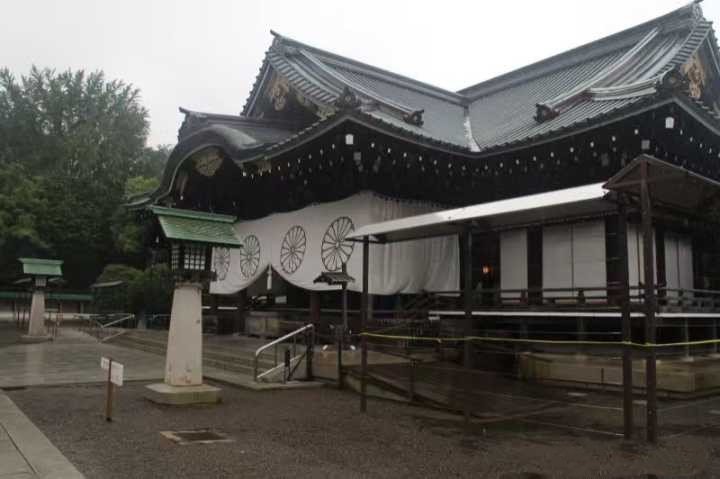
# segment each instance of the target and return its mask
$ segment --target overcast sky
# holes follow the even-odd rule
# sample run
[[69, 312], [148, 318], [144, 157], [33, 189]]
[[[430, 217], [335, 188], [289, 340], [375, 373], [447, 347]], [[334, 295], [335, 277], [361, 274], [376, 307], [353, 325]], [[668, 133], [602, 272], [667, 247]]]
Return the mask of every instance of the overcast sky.
[[[248, 1], [234, 0], [3, 0], [0, 16], [0, 66], [7, 66], [17, 75], [26, 73], [32, 64], [59, 69], [103, 69], [110, 78], [120, 78], [140, 88], [151, 117], [150, 145], [174, 142], [182, 118], [178, 106], [201, 111], [237, 114], [243, 105], [272, 39], [269, 29], [306, 43], [449, 89], [456, 90], [645, 21], [687, 4], [687, 0], [543, 0], [487, 1], [303, 0]], [[706, 0], [702, 5], [706, 18], [720, 21], [720, 0]]]

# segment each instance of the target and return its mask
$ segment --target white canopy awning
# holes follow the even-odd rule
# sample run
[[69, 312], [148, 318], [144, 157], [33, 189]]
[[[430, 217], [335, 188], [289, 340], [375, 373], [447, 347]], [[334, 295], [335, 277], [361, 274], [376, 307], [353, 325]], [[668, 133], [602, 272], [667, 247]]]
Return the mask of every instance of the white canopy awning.
[[602, 182], [588, 185], [530, 195], [409, 217], [366, 225], [354, 231], [348, 238], [359, 239], [367, 236], [378, 242], [394, 242], [457, 234], [469, 223], [479, 229], [494, 229], [518, 227], [533, 223], [551, 222], [563, 218], [595, 214], [610, 210], [614, 205], [605, 198], [608, 193]]

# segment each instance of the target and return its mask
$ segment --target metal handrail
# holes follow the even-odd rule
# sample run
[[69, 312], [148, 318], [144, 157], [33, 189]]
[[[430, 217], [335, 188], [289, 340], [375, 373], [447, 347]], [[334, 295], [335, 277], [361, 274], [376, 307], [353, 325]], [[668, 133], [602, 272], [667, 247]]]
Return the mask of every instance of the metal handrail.
[[114, 320], [108, 323], [103, 323], [97, 322], [100, 324], [100, 328], [102, 329], [113, 326], [120, 323], [124, 322], [135, 317], [135, 315], [133, 314], [128, 314], [116, 320]]
[[[310, 323], [266, 344], [258, 348], [254, 353], [253, 376], [255, 381], [257, 382], [259, 365], [259, 356], [266, 350], [272, 347], [276, 347], [277, 345], [310, 329], [314, 329], [314, 325]], [[275, 353], [275, 355], [277, 364], [277, 349]]]

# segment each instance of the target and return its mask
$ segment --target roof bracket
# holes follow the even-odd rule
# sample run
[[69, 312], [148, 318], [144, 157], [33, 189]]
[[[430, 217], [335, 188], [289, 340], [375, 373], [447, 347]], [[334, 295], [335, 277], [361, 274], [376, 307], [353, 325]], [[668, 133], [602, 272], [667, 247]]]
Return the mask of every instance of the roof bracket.
[[424, 122], [423, 117], [424, 109], [418, 109], [420, 110], [415, 110], [409, 113], [403, 114], [403, 120], [407, 123], [417, 126], [422, 126]]
[[352, 90], [347, 86], [345, 86], [341, 95], [335, 100], [334, 105], [337, 108], [341, 110], [348, 110], [357, 109], [362, 105], [360, 100], [353, 90]]
[[552, 108], [545, 104], [536, 104], [536, 111], [535, 120], [540, 123], [550, 120], [558, 116], [559, 113], [556, 109]]
[[688, 80], [680, 71], [678, 67], [675, 67], [663, 74], [657, 87], [660, 92], [683, 92], [687, 90], [689, 86]]

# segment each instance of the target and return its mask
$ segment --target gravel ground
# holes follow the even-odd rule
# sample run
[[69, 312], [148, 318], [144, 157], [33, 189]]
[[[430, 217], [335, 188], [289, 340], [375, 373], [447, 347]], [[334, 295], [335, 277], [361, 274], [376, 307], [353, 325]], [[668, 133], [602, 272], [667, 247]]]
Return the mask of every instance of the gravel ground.
[[[330, 389], [255, 392], [223, 386], [224, 403], [213, 407], [174, 408], [154, 405], [142, 398], [143, 383], [128, 383], [117, 391], [114, 423], [103, 421], [104, 388], [100, 386], [73, 386], [34, 388], [7, 392], [13, 400], [88, 478], [254, 478], [379, 477], [572, 478], [720, 478], [720, 430], [711, 428], [663, 441], [657, 448], [625, 443], [621, 440], [513, 423], [474, 424], [467, 428], [456, 416], [385, 401], [369, 400], [368, 415], [359, 414], [357, 396]], [[214, 428], [235, 438], [233, 443], [178, 445], [160, 435], [159, 431]]]

